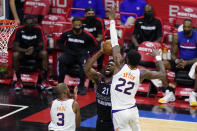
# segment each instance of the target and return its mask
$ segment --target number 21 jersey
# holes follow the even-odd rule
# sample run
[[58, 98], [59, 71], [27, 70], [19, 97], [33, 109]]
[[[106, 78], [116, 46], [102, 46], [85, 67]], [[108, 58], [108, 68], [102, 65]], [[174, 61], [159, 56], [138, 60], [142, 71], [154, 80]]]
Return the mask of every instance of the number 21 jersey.
[[55, 99], [52, 104], [50, 112], [51, 117], [51, 121], [49, 125], [49, 130], [60, 131], [75, 131], [76, 127], [75, 120], [75, 113], [74, 113], [72, 108], [73, 102], [75, 100], [71, 99], [65, 100], [61, 100]]
[[135, 95], [139, 87], [140, 83], [140, 70], [136, 68], [133, 69], [131, 68], [126, 64], [125, 64], [118, 73], [113, 76], [111, 87], [111, 96], [112, 110], [117, 110], [126, 109], [131, 107], [135, 105], [136, 101], [135, 99]]

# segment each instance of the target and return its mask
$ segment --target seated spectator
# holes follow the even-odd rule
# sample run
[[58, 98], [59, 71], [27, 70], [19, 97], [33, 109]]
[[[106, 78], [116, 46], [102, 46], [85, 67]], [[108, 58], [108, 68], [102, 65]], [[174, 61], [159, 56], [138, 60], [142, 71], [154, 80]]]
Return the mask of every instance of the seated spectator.
[[[101, 17], [99, 18], [104, 18], [105, 16], [105, 12], [104, 5], [102, 0], [74, 0], [73, 3], [72, 8], [81, 8], [85, 9], [89, 7], [92, 7], [95, 11], [96, 16]], [[83, 17], [84, 15], [84, 11], [76, 10], [72, 10], [71, 15], [73, 17]]]
[[14, 44], [13, 60], [13, 64], [14, 70], [16, 74], [17, 79], [17, 83], [15, 84], [15, 88], [16, 90], [20, 90], [23, 86], [22, 79], [21, 81], [20, 71], [19, 69], [21, 60], [23, 60], [31, 58], [37, 59], [38, 58], [42, 59], [42, 68], [43, 72], [42, 76], [43, 76], [41, 85], [41, 89], [48, 88], [52, 88], [48, 83], [46, 80], [47, 79], [48, 61], [47, 52], [43, 50], [44, 43], [43, 40], [44, 37], [40, 27], [38, 26], [34, 26], [34, 22], [32, 17], [28, 17], [24, 19], [24, 26], [20, 26], [15, 30], [14, 37], [13, 46]]
[[63, 83], [64, 81], [65, 74], [68, 74], [70, 67], [72, 67], [77, 64], [78, 65], [80, 66], [80, 74], [79, 72], [80, 81], [79, 86], [78, 84], [79, 90], [79, 94], [84, 95], [86, 94], [85, 87], [84, 89], [85, 74], [83, 70], [83, 66], [88, 57], [88, 52], [92, 52], [97, 44], [95, 37], [88, 32], [82, 29], [82, 20], [79, 18], [77, 17], [72, 20], [72, 29], [65, 31], [61, 36], [57, 43], [60, 49], [64, 50], [64, 54], [59, 57], [58, 62], [58, 83]]
[[161, 42], [162, 36], [162, 25], [160, 20], [154, 17], [154, 14], [152, 6], [147, 4], [144, 8], [144, 17], [136, 20], [134, 29], [132, 37], [132, 42], [137, 50], [138, 47], [139, 45], [140, 44], [145, 41], [160, 42]]
[[[120, 12], [135, 13], [137, 14], [135, 15], [139, 16], [137, 17], [144, 16], [144, 11], [143, 11], [145, 4], [146, 6], [146, 1], [144, 0], [123, 0], [120, 4]], [[121, 19], [121, 20], [125, 25], [129, 25], [134, 24], [135, 17], [134, 15], [130, 16], [132, 15], [120, 15]]]
[[[172, 60], [170, 61], [171, 69], [175, 71], [175, 78], [176, 76], [178, 71], [188, 71], [188, 74], [193, 63], [197, 61], [197, 32], [192, 30], [192, 20], [190, 19], [185, 19], [183, 23], [183, 31], [176, 33], [178, 34], [174, 36], [172, 46], [172, 53], [171, 58]], [[171, 84], [169, 84], [170, 86], [166, 89], [164, 97], [158, 100], [159, 103], [167, 103], [173, 101], [175, 101], [175, 97], [174, 92], [175, 88], [176, 87]], [[195, 84], [195, 88], [193, 92], [192, 91], [189, 97], [189, 102], [191, 106], [197, 106], [196, 97], [197, 88], [196, 85], [196, 81]], [[177, 58], [177, 56], [178, 52], [179, 54]]]
[[10, 14], [10, 19], [12, 19], [16, 20], [19, 25], [20, 25], [23, 20], [23, 16], [24, 16], [23, 12], [24, 0], [10, 0], [9, 5], [10, 3], [10, 7], [12, 14]]
[[[93, 8], [90, 7], [86, 9], [85, 12], [85, 17], [82, 18], [83, 25], [84, 29], [85, 30], [92, 34], [96, 39], [99, 43], [99, 46], [103, 40], [103, 34], [104, 30], [105, 26], [104, 28], [104, 23], [102, 19], [98, 17], [95, 16], [95, 12]], [[102, 68], [103, 55], [98, 59], [97, 64], [98, 62], [98, 70], [101, 70]]]
[[82, 18], [83, 25], [84, 29], [85, 30], [92, 34], [96, 39], [99, 43], [100, 42], [103, 40], [103, 34], [102, 34], [104, 31], [104, 21], [100, 18], [95, 16], [95, 12], [93, 8], [89, 7], [90, 8], [86, 8], [85, 13], [85, 17]]

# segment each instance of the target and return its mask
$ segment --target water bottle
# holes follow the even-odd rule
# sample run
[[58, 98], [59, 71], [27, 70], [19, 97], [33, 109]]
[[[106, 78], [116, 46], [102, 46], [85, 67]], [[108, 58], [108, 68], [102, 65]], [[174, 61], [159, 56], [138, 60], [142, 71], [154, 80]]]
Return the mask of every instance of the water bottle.
[[49, 48], [54, 48], [54, 40], [51, 35], [50, 37], [49, 35], [48, 40]]
[[171, 60], [171, 51], [172, 50], [168, 49], [167, 58], [167, 60]]

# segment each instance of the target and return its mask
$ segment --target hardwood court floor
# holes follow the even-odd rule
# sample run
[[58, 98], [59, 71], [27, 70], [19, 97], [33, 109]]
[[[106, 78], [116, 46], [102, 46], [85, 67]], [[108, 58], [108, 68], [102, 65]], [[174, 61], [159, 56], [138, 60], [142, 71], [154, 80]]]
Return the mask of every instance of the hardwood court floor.
[[[13, 89], [13, 88], [2, 85], [0, 85], [0, 131], [48, 131], [48, 125], [50, 121], [50, 105], [52, 101], [55, 97], [52, 93], [44, 91], [45, 92], [39, 92], [34, 88], [24, 88], [20, 94], [16, 94]], [[176, 100], [176, 102], [161, 105], [157, 103], [158, 98], [141, 96], [137, 96], [136, 98], [138, 109], [139, 107], [140, 120], [142, 131], [197, 131], [197, 108], [191, 108], [188, 103], [182, 100]], [[95, 131], [97, 115], [96, 114], [95, 92], [93, 90], [89, 90], [87, 95], [83, 96], [78, 96], [78, 102], [80, 106], [81, 110], [82, 122], [81, 127], [78, 128], [77, 131]]]
[[153, 119], [151, 118], [140, 118], [140, 123], [142, 130], [143, 131], [197, 131], [197, 123], [187, 122], [176, 121], [170, 120]]

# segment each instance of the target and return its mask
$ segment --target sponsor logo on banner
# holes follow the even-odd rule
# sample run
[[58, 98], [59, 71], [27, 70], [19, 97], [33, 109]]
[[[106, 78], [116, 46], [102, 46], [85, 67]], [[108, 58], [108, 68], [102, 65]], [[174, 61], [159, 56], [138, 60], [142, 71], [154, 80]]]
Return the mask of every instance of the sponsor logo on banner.
[[0, 58], [0, 63], [8, 63], [8, 59], [4, 59]]
[[185, 8], [184, 10], [187, 12], [192, 13], [190, 12], [194, 12], [195, 11], [191, 8]]
[[175, 73], [173, 72], [168, 72], [167, 75], [174, 78], [175, 77]]
[[152, 46], [153, 48], [154, 44], [150, 42], [145, 43], [146, 46], [151, 48]]
[[32, 78], [28, 77], [22, 77], [20, 78], [24, 81], [29, 81], [34, 80]]
[[52, 12], [52, 13], [65, 15], [66, 13], [67, 15], [66, 11], [68, 7], [67, 8], [68, 4], [67, 2], [69, 1], [65, 0], [51, 0], [52, 6], [52, 10], [51, 8]]
[[58, 19], [56, 16], [49, 16], [49, 20], [50, 20], [54, 21]]
[[143, 47], [138, 47], [138, 51], [148, 52], [152, 52], [152, 49]]
[[183, 18], [191, 17], [192, 18], [197, 18], [197, 8], [193, 7], [189, 7], [176, 5], [169, 5], [169, 15], [172, 19], [172, 17]]
[[41, 0], [37, 0], [33, 1], [28, 1], [27, 0], [26, 5], [30, 6], [34, 6], [36, 9], [38, 6], [42, 7], [46, 7], [46, 4], [42, 2], [39, 1]]
[[112, 8], [110, 7], [115, 7], [115, 5], [118, 12], [119, 10], [119, 1], [117, 0], [118, 1], [110, 0], [105, 0], [105, 9]]
[[8, 58], [8, 53], [2, 52], [0, 52], [0, 58]]

